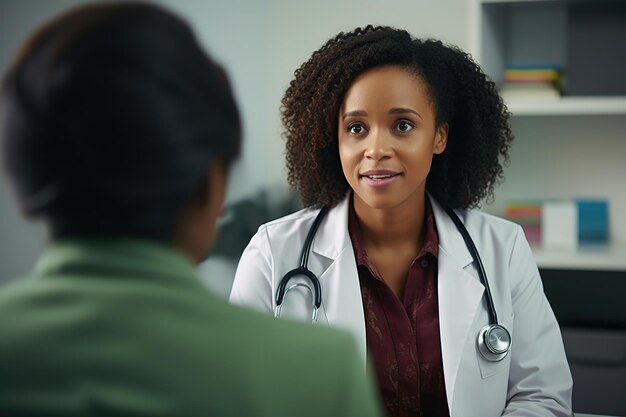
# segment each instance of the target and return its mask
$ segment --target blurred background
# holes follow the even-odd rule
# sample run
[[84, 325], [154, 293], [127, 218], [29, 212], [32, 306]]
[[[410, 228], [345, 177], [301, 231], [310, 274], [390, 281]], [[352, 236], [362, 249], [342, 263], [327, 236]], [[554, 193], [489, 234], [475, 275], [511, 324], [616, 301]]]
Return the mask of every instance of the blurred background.
[[[241, 201], [267, 190], [273, 194], [284, 195], [286, 187], [279, 113], [280, 100], [295, 70], [328, 39], [337, 33], [370, 23], [392, 25], [405, 28], [416, 35], [433, 36], [467, 47], [468, 22], [466, 18], [469, 4], [465, 0], [413, 1], [407, 0], [395, 1], [392, 7], [382, 2], [370, 0], [362, 1], [224, 0], [159, 0], [155, 2], [170, 8], [188, 21], [209, 53], [225, 66], [229, 74], [242, 112], [244, 128], [244, 143], [242, 157], [232, 171], [227, 198], [229, 203]], [[17, 212], [13, 199], [4, 178], [0, 190], [0, 283], [18, 276], [29, 270], [45, 243], [46, 235], [42, 225], [24, 221]], [[0, 73], [4, 74], [19, 46], [34, 29], [52, 16], [73, 6], [90, 2], [85, 0], [0, 0]], [[217, 282], [218, 291], [227, 291]], [[227, 285], [230, 277], [224, 277]]]
[[[280, 99], [297, 68], [331, 36], [369, 23], [402, 27], [418, 37], [434, 37], [456, 45], [470, 52], [497, 84], [510, 107], [516, 140], [504, 183], [496, 189], [496, 200], [484, 202], [483, 210], [520, 222], [532, 244], [548, 297], [561, 324], [575, 381], [575, 410], [626, 416], [626, 401], [622, 398], [626, 377], [626, 217], [626, 133], [626, 1], [620, 0], [380, 0], [310, 1], [284, 0], [157, 0], [189, 21], [209, 53], [227, 68], [242, 112], [244, 127], [243, 155], [232, 171], [221, 234], [213, 255], [199, 269], [208, 289], [227, 297], [239, 255], [260, 224], [299, 208], [297, 199], [286, 186], [279, 112]], [[46, 243], [46, 231], [41, 223], [26, 221], [19, 214], [4, 178], [0, 183], [0, 286], [28, 272]], [[0, 0], [0, 73], [4, 73], [22, 42], [36, 27], [57, 13], [89, 0]]]

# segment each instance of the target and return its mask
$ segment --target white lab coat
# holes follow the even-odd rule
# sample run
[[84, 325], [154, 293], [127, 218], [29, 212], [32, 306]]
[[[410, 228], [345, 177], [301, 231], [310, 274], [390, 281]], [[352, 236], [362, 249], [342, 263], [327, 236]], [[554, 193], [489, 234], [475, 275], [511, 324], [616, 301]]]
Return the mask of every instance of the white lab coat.
[[[572, 381], [558, 325], [545, 296], [536, 264], [521, 228], [511, 222], [476, 211], [459, 212], [481, 256], [489, 282], [499, 322], [508, 329], [512, 337], [511, 351], [503, 361], [487, 362], [479, 353], [476, 346], [478, 332], [489, 322], [483, 290], [470, 253], [455, 225], [442, 208], [431, 198], [439, 239], [438, 274], [438, 295], [443, 366], [448, 404], [451, 417], [530, 416], [571, 416]], [[330, 211], [319, 227], [312, 246], [308, 266], [319, 278], [322, 290], [322, 304], [319, 314], [319, 322], [348, 330], [354, 335], [365, 364], [366, 334], [360, 287], [354, 253], [348, 231], [348, 197]], [[230, 300], [272, 314], [275, 306], [275, 294], [278, 284], [285, 273], [298, 266], [304, 241], [318, 210], [305, 209], [261, 226], [244, 251], [238, 266]], [[295, 288], [284, 300], [282, 315], [311, 321], [311, 295], [303, 288]], [[307, 282], [306, 278], [293, 278], [290, 283]]]

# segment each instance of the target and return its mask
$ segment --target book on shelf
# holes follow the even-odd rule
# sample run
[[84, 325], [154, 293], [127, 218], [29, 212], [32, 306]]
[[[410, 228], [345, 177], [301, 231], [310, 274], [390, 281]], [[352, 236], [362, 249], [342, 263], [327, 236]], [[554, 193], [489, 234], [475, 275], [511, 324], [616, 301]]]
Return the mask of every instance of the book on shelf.
[[563, 80], [562, 71], [557, 67], [549, 65], [528, 65], [526, 66], [511, 66], [506, 68], [504, 72], [504, 82], [500, 89], [500, 94], [505, 101], [527, 100], [542, 101], [558, 100], [561, 95], [561, 85]]
[[562, 72], [559, 67], [548, 65], [530, 65], [526, 66], [510, 66], [505, 69], [504, 74], [504, 81], [513, 83], [520, 82], [546, 82], [559, 83], [562, 77]]
[[500, 91], [501, 97], [507, 102], [511, 101], [524, 100], [555, 101], [560, 99], [560, 92], [553, 86], [546, 83], [528, 83], [524, 84], [505, 84]]
[[576, 202], [569, 200], [556, 200], [552, 201], [547, 201], [543, 204], [542, 211], [541, 236], [541, 244], [544, 249], [566, 250], [575, 250], [578, 245], [578, 214]]
[[539, 246], [544, 249], [565, 250], [574, 250], [581, 246], [592, 245], [606, 245], [609, 241], [609, 227], [608, 202], [604, 199], [579, 199], [570, 199], [520, 200], [510, 202], [505, 206], [504, 217], [520, 225], [525, 234], [527, 240], [531, 246]]
[[541, 244], [541, 229], [542, 201], [524, 200], [526, 201], [512, 201], [506, 205], [505, 210], [504, 217], [520, 225], [525, 235], [527, 240], [531, 246], [537, 246]]
[[594, 244], [592, 243], [599, 243], [601, 244], [609, 242], [609, 220], [608, 205], [606, 201], [601, 199], [576, 199], [578, 214], [578, 233], [580, 242]]

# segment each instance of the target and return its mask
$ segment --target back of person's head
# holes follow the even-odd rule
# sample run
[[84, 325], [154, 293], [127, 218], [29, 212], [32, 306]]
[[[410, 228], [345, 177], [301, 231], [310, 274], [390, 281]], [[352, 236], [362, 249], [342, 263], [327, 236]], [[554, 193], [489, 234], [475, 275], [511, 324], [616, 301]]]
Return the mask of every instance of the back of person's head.
[[226, 168], [239, 152], [241, 131], [239, 115], [225, 71], [204, 53], [187, 24], [164, 9], [149, 4], [132, 2], [96, 4], [78, 8], [52, 21], [30, 38], [6, 75], [2, 87], [1, 106], [4, 165], [22, 211], [29, 217], [40, 216], [48, 221], [53, 237], [117, 235], [141, 236], [166, 241], [171, 241], [179, 214], [189, 201], [200, 196], [210, 165], [221, 162]]

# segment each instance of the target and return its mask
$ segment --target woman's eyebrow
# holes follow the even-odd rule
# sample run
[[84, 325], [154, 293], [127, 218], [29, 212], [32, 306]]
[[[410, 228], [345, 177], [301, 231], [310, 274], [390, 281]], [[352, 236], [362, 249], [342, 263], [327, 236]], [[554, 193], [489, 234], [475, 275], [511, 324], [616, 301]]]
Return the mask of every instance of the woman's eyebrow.
[[417, 115], [421, 120], [422, 118], [422, 117], [419, 113], [412, 109], [408, 108], [393, 108], [389, 110], [389, 114], [400, 114], [411, 113]]
[[354, 111], [350, 111], [343, 114], [343, 118], [345, 119], [347, 117], [362, 117], [367, 116], [367, 112], [360, 110], [356, 110]]

